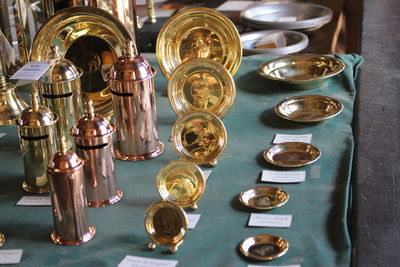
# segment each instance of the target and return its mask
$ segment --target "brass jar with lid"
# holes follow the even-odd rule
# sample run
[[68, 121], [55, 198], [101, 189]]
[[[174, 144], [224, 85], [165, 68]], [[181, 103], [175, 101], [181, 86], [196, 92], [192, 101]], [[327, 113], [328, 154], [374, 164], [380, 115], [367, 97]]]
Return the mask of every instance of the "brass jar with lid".
[[27, 107], [27, 104], [20, 97], [16, 91], [16, 88], [14, 84], [7, 82], [6, 78], [0, 71], [0, 126], [3, 126], [15, 124], [18, 116], [20, 115], [21, 111]]

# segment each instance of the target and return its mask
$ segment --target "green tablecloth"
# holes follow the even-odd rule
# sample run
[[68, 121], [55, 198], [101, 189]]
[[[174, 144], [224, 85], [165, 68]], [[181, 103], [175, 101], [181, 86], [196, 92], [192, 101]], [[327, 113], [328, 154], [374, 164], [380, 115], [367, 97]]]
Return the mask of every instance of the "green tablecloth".
[[[172, 126], [178, 116], [170, 108], [167, 96], [167, 83], [159, 70], [156, 80], [158, 127], [161, 141], [165, 144], [165, 152], [157, 158], [142, 162], [116, 162], [118, 182], [125, 194], [121, 202], [109, 207], [89, 209], [90, 223], [96, 227], [97, 233], [92, 241], [77, 247], [54, 246], [49, 236], [53, 228], [51, 207], [22, 207], [14, 205], [25, 193], [21, 188], [23, 173], [22, 159], [20, 155], [16, 127], [2, 127], [0, 132], [8, 133], [0, 142], [0, 231], [6, 235], [6, 243], [1, 249], [24, 249], [20, 266], [115, 266], [127, 255], [179, 260], [178, 266], [247, 266], [247, 264], [278, 265], [300, 264], [304, 266], [350, 266], [351, 251], [348, 226], [350, 177], [354, 144], [352, 126], [356, 72], [362, 60], [358, 55], [339, 55], [346, 65], [345, 71], [333, 78], [322, 88], [303, 91], [288, 90], [276, 87], [257, 74], [258, 65], [269, 58], [260, 56], [244, 58], [235, 79], [237, 90], [236, 102], [228, 115], [223, 118], [228, 134], [228, 144], [216, 167], [212, 169], [204, 196], [200, 201], [198, 210], [190, 213], [200, 213], [201, 217], [197, 227], [187, 233], [183, 244], [176, 254], [170, 255], [166, 247], [159, 247], [154, 251], [150, 251], [145, 247], [149, 240], [144, 228], [144, 215], [148, 206], [159, 199], [155, 184], [156, 176], [161, 167], [170, 161], [178, 158], [168, 140]], [[276, 168], [263, 162], [259, 155], [271, 142], [276, 133], [295, 134], [313, 133], [312, 143], [322, 150], [322, 157], [315, 163], [296, 170], [306, 170], [306, 181], [299, 184], [278, 184], [291, 195], [287, 205], [264, 213], [273, 214], [293, 214], [292, 226], [288, 229], [247, 227], [250, 211], [238, 202], [238, 193], [260, 183], [260, 174], [263, 169], [272, 170]], [[275, 104], [286, 97], [306, 94], [319, 94], [333, 97], [344, 103], [344, 110], [340, 115], [322, 124], [310, 125], [297, 124], [278, 118], [273, 111]], [[285, 238], [291, 244], [287, 255], [270, 262], [249, 261], [238, 252], [238, 245], [244, 238], [261, 233], [275, 234]]]

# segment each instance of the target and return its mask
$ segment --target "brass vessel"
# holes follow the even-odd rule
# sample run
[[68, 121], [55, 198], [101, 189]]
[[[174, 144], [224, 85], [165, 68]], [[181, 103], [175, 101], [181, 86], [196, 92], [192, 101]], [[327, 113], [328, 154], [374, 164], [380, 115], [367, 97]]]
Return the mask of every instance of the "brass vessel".
[[261, 234], [259, 235], [251, 236], [242, 241], [239, 247], [241, 253], [246, 257], [258, 260], [271, 260], [282, 256], [289, 250], [289, 245], [287, 241], [283, 238], [278, 236], [267, 234]]
[[311, 144], [300, 142], [285, 142], [283, 143], [275, 144], [266, 149], [263, 153], [263, 157], [267, 162], [277, 166], [284, 167], [299, 167], [307, 165], [312, 163], [318, 160], [321, 155], [321, 151], [316, 147]]
[[14, 84], [7, 82], [5, 76], [0, 73], [0, 126], [3, 126], [15, 124], [18, 116], [20, 115], [21, 111], [27, 107], [27, 104], [20, 97], [16, 91], [16, 88]]
[[255, 186], [244, 191], [240, 193], [239, 198], [240, 202], [244, 205], [250, 208], [260, 210], [268, 210], [282, 206], [289, 200], [289, 194], [284, 190], [280, 188], [271, 186]]

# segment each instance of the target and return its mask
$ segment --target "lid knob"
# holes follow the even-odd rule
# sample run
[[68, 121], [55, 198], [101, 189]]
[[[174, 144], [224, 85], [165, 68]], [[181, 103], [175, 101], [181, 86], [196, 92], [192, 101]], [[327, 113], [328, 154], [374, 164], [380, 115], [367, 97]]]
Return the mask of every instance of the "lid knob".
[[33, 91], [31, 94], [31, 99], [32, 107], [34, 111], [38, 111], [39, 109], [39, 97], [37, 91]]
[[50, 46], [49, 59], [59, 59], [60, 57], [59, 49], [58, 46], [57, 46], [53, 44]]
[[133, 40], [128, 40], [125, 42], [125, 46], [124, 55], [125, 57], [130, 58], [134, 57], [135, 53], [134, 44]]
[[66, 141], [65, 136], [61, 136], [60, 141], [60, 145], [62, 154], [66, 154], [68, 151], [66, 144]]
[[6, 78], [0, 71], [0, 89], [4, 89], [7, 87], [7, 83]]
[[94, 109], [93, 102], [90, 98], [87, 102], [86, 100], [86, 115], [87, 113], [88, 117], [93, 118], [95, 114], [94, 113]]

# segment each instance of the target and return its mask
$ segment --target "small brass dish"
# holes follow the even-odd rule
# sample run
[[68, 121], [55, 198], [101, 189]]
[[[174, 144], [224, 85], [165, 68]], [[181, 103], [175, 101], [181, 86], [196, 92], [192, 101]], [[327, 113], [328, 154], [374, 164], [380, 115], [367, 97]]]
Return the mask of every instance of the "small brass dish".
[[186, 114], [178, 119], [175, 123], [172, 130], [172, 140], [174, 148], [178, 155], [183, 158], [200, 165], [210, 164], [215, 166], [217, 158], [220, 156], [225, 148], [227, 141], [227, 135], [226, 130], [221, 120], [215, 115], [211, 113], [201, 112], [194, 112]]
[[171, 161], [160, 170], [157, 176], [157, 186], [158, 192], [163, 200], [171, 201], [181, 207], [190, 207], [193, 209], [197, 209], [197, 202], [202, 196], [205, 190], [205, 177], [201, 169], [194, 163], [184, 160], [177, 160], [175, 161]]
[[252, 236], [248, 238], [241, 242], [240, 246], [240, 250], [243, 255], [250, 258], [258, 260], [271, 260], [282, 256], [288, 251], [289, 245], [287, 241], [281, 237], [273, 235], [265, 234], [258, 235]]
[[165, 77], [169, 79], [175, 69], [182, 63], [194, 58], [208, 58], [220, 62], [231, 72], [232, 76], [238, 71], [242, 57], [242, 50], [239, 33], [234, 25], [230, 20], [220, 13], [212, 9], [201, 7], [197, 7], [187, 9], [178, 13], [167, 21], [162, 28], [157, 39], [156, 50], [156, 54], [159, 65]]
[[172, 253], [175, 253], [178, 249], [179, 245], [181, 245], [188, 228], [187, 216], [182, 208], [171, 202], [165, 201], [160, 201], [151, 205], [146, 212], [145, 221], [145, 229], [152, 241], [148, 246], [151, 249], [155, 249], [157, 245], [169, 246]]
[[283, 143], [275, 144], [264, 151], [263, 156], [266, 161], [274, 165], [284, 167], [299, 167], [307, 165], [312, 163], [316, 161], [320, 157], [321, 153], [319, 149], [311, 144], [299, 142], [285, 142]]
[[282, 118], [292, 121], [296, 122], [300, 122], [311, 123], [324, 121], [337, 115], [343, 110], [343, 104], [339, 101], [333, 98], [325, 96], [317, 95], [304, 95], [302, 96], [296, 96], [287, 98], [276, 105], [274, 110], [277, 115]]
[[250, 208], [261, 210], [269, 210], [283, 205], [287, 202], [289, 198], [289, 194], [285, 191], [277, 187], [269, 186], [257, 186], [240, 193], [239, 199], [242, 204]]
[[5, 238], [4, 234], [0, 233], [0, 248], [5, 242]]
[[220, 117], [225, 116], [232, 106], [236, 95], [236, 89], [235, 84], [231, 75], [223, 65], [211, 59], [203, 58], [205, 59], [193, 59], [181, 64], [173, 73], [169, 82], [168, 89], [168, 96], [170, 104], [174, 111], [181, 116], [189, 112], [201, 111], [210, 112]]
[[261, 64], [258, 69], [259, 74], [267, 79], [281, 83], [292, 89], [310, 89], [322, 86], [328, 78], [335, 76], [344, 70], [345, 66], [344, 62], [339, 59], [330, 56], [314, 55], [293, 55], [291, 56], [283, 57], [267, 61]]

